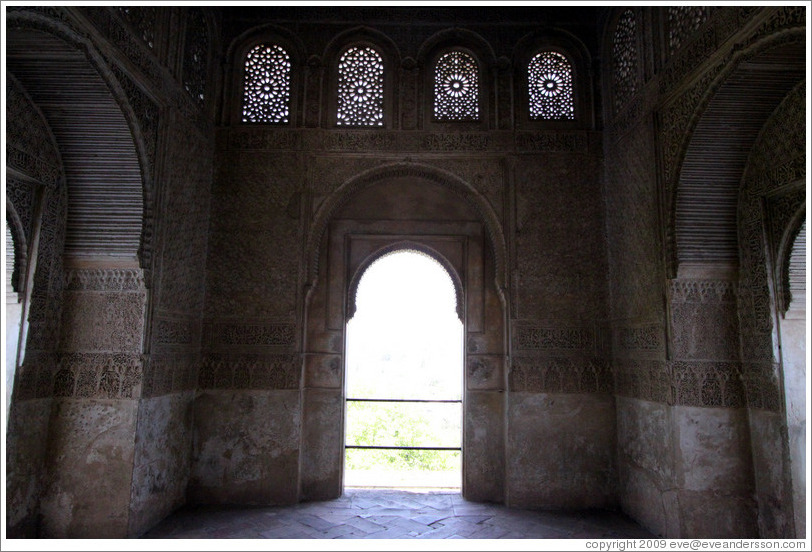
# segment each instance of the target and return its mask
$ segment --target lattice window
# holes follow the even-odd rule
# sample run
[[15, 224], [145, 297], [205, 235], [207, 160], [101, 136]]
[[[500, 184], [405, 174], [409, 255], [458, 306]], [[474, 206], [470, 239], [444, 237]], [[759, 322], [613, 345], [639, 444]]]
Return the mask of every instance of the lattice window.
[[209, 45], [209, 35], [204, 13], [200, 8], [194, 8], [190, 10], [186, 32], [183, 63], [183, 77], [184, 87], [201, 106], [205, 99], [205, 94]]
[[614, 67], [613, 81], [614, 87], [614, 105], [615, 113], [638, 91], [638, 70], [637, 27], [636, 17], [632, 10], [626, 10], [619, 19], [614, 34], [612, 48]]
[[476, 61], [469, 55], [460, 51], [452, 51], [441, 56], [438, 60], [435, 67], [434, 98], [434, 119], [442, 121], [479, 121], [479, 96], [478, 67]]
[[793, 243], [785, 270], [785, 298], [784, 309], [791, 308], [801, 311], [805, 309], [806, 287], [806, 265], [805, 261], [806, 243], [806, 221], [804, 221]]
[[158, 12], [157, 8], [145, 6], [122, 6], [118, 8], [119, 13], [130, 23], [144, 41], [150, 48], [154, 48], [155, 44], [155, 29]]
[[351, 47], [341, 56], [338, 66], [337, 125], [360, 126], [383, 126], [384, 104], [383, 86], [384, 82], [384, 68], [382, 56], [374, 49], [370, 47]]
[[572, 67], [568, 59], [563, 55], [557, 52], [548, 51], [540, 53], [533, 57], [528, 65], [529, 103], [530, 119], [535, 120], [569, 120], [574, 119], [574, 103]]
[[244, 77], [243, 122], [258, 123], [289, 123], [290, 99], [291, 64], [289, 55], [281, 46], [261, 44], [254, 47], [245, 58]]
[[7, 222], [6, 229], [6, 279], [5, 284], [7, 293], [15, 292], [14, 285], [15, 253], [14, 242], [10, 228], [10, 226]]
[[711, 7], [707, 6], [670, 6], [668, 11], [669, 47], [671, 55], [677, 51], [685, 40], [697, 30], [709, 18]]

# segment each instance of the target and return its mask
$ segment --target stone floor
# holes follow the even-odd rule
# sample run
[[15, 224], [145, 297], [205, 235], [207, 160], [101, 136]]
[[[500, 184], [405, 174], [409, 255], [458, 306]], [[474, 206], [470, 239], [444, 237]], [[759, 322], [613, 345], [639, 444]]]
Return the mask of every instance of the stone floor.
[[572, 512], [548, 512], [516, 509], [498, 505], [474, 503], [464, 500], [458, 492], [419, 492], [396, 490], [347, 489], [341, 498], [329, 501], [304, 503], [286, 507], [186, 507], [165, 519], [141, 538], [151, 539], [468, 539], [586, 539], [651, 537], [649, 533], [620, 513], [602, 511]]

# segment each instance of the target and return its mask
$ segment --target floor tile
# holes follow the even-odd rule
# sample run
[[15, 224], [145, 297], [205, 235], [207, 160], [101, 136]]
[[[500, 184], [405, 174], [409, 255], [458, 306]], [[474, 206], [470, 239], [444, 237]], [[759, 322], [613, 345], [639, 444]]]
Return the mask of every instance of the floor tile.
[[392, 490], [347, 489], [342, 497], [336, 500], [303, 503], [286, 507], [228, 507], [204, 506], [183, 508], [159, 523], [142, 537], [149, 539], [458, 539], [498, 539], [632, 538], [652, 535], [621, 513], [606, 511], [563, 512], [516, 509], [494, 504], [482, 504], [466, 501], [458, 493], [444, 492], [423, 493]]

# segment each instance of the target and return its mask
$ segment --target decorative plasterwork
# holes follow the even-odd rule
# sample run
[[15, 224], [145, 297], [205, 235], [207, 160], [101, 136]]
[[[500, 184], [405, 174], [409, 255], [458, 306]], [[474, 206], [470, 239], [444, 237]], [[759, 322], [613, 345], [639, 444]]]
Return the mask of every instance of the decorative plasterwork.
[[641, 360], [626, 359], [615, 362], [614, 371], [615, 392], [617, 395], [675, 406], [742, 408], [746, 403], [745, 393], [740, 364], [735, 362], [675, 361]]
[[[738, 214], [740, 262], [738, 289], [742, 363], [749, 407], [778, 412], [782, 410], [781, 389], [779, 378], [777, 345], [774, 341], [774, 315], [777, 306], [770, 285], [770, 268], [780, 262], [775, 258], [777, 246], [774, 242], [778, 235], [783, 235], [792, 218], [805, 202], [802, 193], [793, 189], [796, 183], [806, 181], [806, 166], [805, 135], [807, 131], [805, 123], [806, 87], [804, 82], [789, 93], [762, 130], [759, 139], [751, 151], [739, 196]], [[786, 160], [776, 166], [775, 159]]]
[[203, 357], [198, 384], [199, 389], [210, 390], [252, 389], [256, 390], [291, 389], [299, 389], [302, 368], [300, 354], [279, 354], [275, 355], [255, 354], [208, 354]]
[[596, 346], [596, 335], [593, 328], [583, 327], [567, 327], [559, 324], [546, 326], [519, 324], [514, 329], [514, 348], [518, 351], [545, 351], [566, 350], [593, 351]]
[[614, 332], [614, 346], [616, 353], [625, 356], [640, 353], [664, 352], [665, 348], [665, 330], [662, 324], [658, 323], [634, 325], [624, 325], [616, 328]]
[[404, 176], [428, 181], [446, 187], [466, 200], [481, 217], [493, 249], [495, 258], [497, 290], [501, 293], [505, 288], [507, 248], [506, 243], [499, 220], [488, 203], [487, 199], [469, 185], [450, 173], [428, 166], [411, 163], [398, 163], [369, 170], [346, 182], [323, 203], [316, 214], [307, 237], [305, 253], [307, 265], [306, 277], [308, 282], [315, 283], [318, 276], [318, 255], [322, 237], [332, 216], [357, 193], [377, 183], [392, 178]]
[[553, 130], [470, 132], [432, 132], [416, 131], [410, 132], [382, 130], [359, 130], [341, 129], [331, 130], [283, 129], [267, 127], [247, 127], [241, 126], [224, 129], [229, 150], [257, 150], [274, 151], [279, 150], [371, 153], [375, 152], [420, 153], [450, 152], [469, 153], [489, 152], [496, 153], [569, 153], [602, 154], [601, 132], [580, 130]]
[[150, 398], [180, 392], [197, 390], [198, 378], [198, 368], [200, 360], [196, 355], [162, 353], [150, 355], [148, 366], [145, 366], [143, 381], [142, 398]]
[[206, 324], [205, 335], [205, 342], [208, 347], [230, 347], [253, 346], [276, 347], [289, 347], [295, 345], [296, 333], [296, 326], [290, 323], [238, 322], [215, 322]]
[[513, 356], [509, 378], [509, 391], [518, 392], [547, 393], [612, 393], [612, 373], [608, 363], [602, 359], [594, 358], [575, 359], [571, 358], [548, 358]]
[[617, 395], [667, 404], [673, 403], [668, 366], [665, 361], [653, 360], [624, 359], [615, 361], [613, 368], [614, 382], [614, 390]]
[[58, 366], [53, 378], [53, 397], [80, 398], [131, 399], [140, 397], [143, 371], [143, 358], [139, 355], [120, 353], [72, 353], [60, 355]]
[[[666, 229], [667, 258], [669, 265], [669, 274], [675, 275], [676, 269], [675, 217], [676, 195], [679, 172], [694, 131], [708, 104], [728, 78], [743, 63], [767, 49], [782, 44], [803, 41], [805, 36], [805, 10], [795, 5], [764, 9], [762, 22], [752, 31], [724, 53], [722, 58], [706, 68], [683, 93], [667, 100], [659, 110], [659, 143], [665, 203], [665, 211], [669, 217]], [[728, 26], [720, 23], [720, 36], [727, 37], [741, 26], [740, 18], [749, 19], [757, 8], [747, 7], [738, 12], [728, 12], [727, 18], [733, 18]], [[706, 63], [703, 57], [701, 64]]]

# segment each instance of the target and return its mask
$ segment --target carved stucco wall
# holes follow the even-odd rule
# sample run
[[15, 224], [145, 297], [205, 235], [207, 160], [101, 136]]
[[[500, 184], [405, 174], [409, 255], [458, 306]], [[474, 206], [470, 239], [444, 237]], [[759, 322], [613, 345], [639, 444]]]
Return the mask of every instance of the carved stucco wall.
[[157, 210], [162, 222], [157, 228], [157, 243], [153, 273], [154, 307], [151, 322], [149, 361], [145, 369], [135, 440], [134, 465], [129, 527], [130, 534], [139, 534], [186, 502], [186, 492], [191, 466], [193, 404], [201, 362], [200, 346], [205, 283], [205, 266], [207, 246], [214, 143], [212, 128], [172, 109], [161, 132], [169, 145], [164, 164], [156, 176], [163, 199], [161, 208]]
[[738, 285], [743, 373], [753, 435], [753, 451], [759, 506], [759, 527], [764, 534], [792, 535], [796, 530], [797, 509], [803, 509], [804, 500], [796, 499], [792, 505], [792, 463], [803, 460], [791, 457], [788, 430], [796, 430], [799, 421], [786, 419], [786, 409], [796, 397], [781, 397], [784, 374], [780, 363], [777, 304], [780, 291], [774, 274], [780, 242], [796, 214], [805, 206], [806, 198], [804, 182], [806, 178], [805, 123], [805, 82], [789, 93], [762, 129], [758, 140], [750, 154], [739, 197], [740, 275]]
[[[573, 507], [620, 506], [648, 528], [667, 536], [755, 535], [754, 483], [759, 501], [760, 535], [787, 535], [789, 494], [787, 457], [775, 387], [760, 385], [776, 373], [769, 322], [761, 298], [736, 311], [750, 295], [765, 297], [756, 262], [742, 261], [742, 282], [710, 277], [666, 279], [675, 275], [671, 211], [686, 141], [708, 96], [741, 52], [765, 37], [804, 24], [793, 8], [725, 7], [687, 16], [671, 34], [668, 53], [656, 47], [638, 54], [634, 90], [617, 105], [605, 132], [569, 128], [512, 130], [510, 57], [517, 37], [480, 28], [494, 52], [489, 95], [492, 130], [424, 130], [419, 60], [431, 29], [392, 25], [387, 32], [401, 49], [397, 130], [334, 130], [325, 124], [326, 33], [302, 33], [302, 79], [293, 129], [227, 125], [215, 131], [207, 119], [218, 84], [198, 55], [207, 41], [180, 38], [186, 21], [213, 28], [180, 8], [120, 7], [11, 9], [10, 18], [49, 32], [65, 28], [73, 44], [83, 44], [117, 100], [131, 131], [144, 182], [144, 215], [138, 266], [61, 266], [67, 198], [62, 191], [46, 195], [26, 361], [18, 377], [9, 428], [9, 525], [18, 534], [34, 535], [38, 514], [42, 535], [135, 536], [184, 502], [288, 503], [320, 494], [322, 476], [334, 477], [340, 458], [323, 465], [307, 446], [325, 441], [318, 429], [342, 414], [331, 388], [341, 380], [343, 336], [339, 330], [309, 327], [305, 309], [309, 286], [323, 282], [327, 257], [321, 241], [330, 220], [318, 217], [342, 185], [391, 164], [417, 165], [463, 183], [486, 209], [484, 243], [502, 243], [486, 254], [488, 276], [495, 284], [485, 295], [487, 330], [468, 339], [469, 428], [483, 428], [480, 450], [504, 439], [468, 469], [468, 496], [522, 506]], [[752, 177], [776, 214], [797, 203], [799, 196], [776, 191], [798, 167], [792, 163]], [[639, 8], [635, 44], [655, 44], [649, 21], [667, 21]], [[799, 151], [784, 146], [757, 155], [803, 159]], [[231, 19], [223, 35], [238, 36], [246, 23]], [[81, 446], [100, 453], [98, 464], [87, 464]], [[18, 149], [35, 160], [41, 141]], [[741, 227], [743, 245], [761, 222]], [[29, 169], [53, 174], [51, 164], [38, 162]], [[798, 117], [789, 107], [774, 120]], [[26, 195], [11, 181], [11, 198]]]
[[[209, 256], [201, 406], [193, 466], [192, 492], [196, 498], [221, 501], [258, 486], [277, 501], [294, 501], [299, 430], [306, 440], [309, 416], [316, 412], [298, 403], [301, 366], [307, 373], [315, 358], [305, 362], [295, 354], [301, 335], [301, 291], [308, 280], [303, 262], [313, 267], [310, 250], [302, 251], [302, 237], [313, 233], [311, 220], [342, 184], [408, 156], [412, 163], [437, 167], [481, 194], [502, 234], [516, 224], [515, 250], [510, 269], [516, 271], [507, 299], [516, 309], [513, 323], [522, 337], [515, 341], [510, 380], [517, 401], [508, 415], [514, 428], [509, 444], [516, 450], [507, 485], [513, 504], [605, 505], [611, 503], [614, 485], [611, 377], [605, 358], [605, 256], [603, 252], [600, 185], [596, 178], [601, 166], [599, 135], [581, 131], [502, 133], [403, 133], [395, 131], [303, 131], [232, 127], [220, 131]], [[225, 426], [207, 422], [212, 400], [231, 416], [239, 416], [234, 401], [269, 409], [265, 417], [288, 419], [267, 396], [279, 396], [285, 409], [305, 408], [302, 428], [279, 427], [279, 433], [246, 449], [237, 434], [224, 435]], [[541, 455], [523, 444], [542, 437], [526, 433], [529, 419], [569, 416], [582, 408], [591, 409], [581, 442], [593, 442], [590, 450], [562, 450], [559, 457]], [[317, 339], [334, 364], [326, 373], [341, 371], [342, 333], [328, 332]], [[569, 407], [550, 411], [549, 397], [564, 393], [577, 396]], [[563, 457], [583, 452], [585, 464], [564, 469]], [[575, 498], [567, 495], [585, 473], [591, 482]], [[574, 247], [563, 246], [567, 235], [591, 236]], [[303, 478], [312, 478], [312, 463], [303, 458]], [[270, 455], [278, 465], [275, 471], [261, 463]], [[497, 412], [481, 423], [499, 426]], [[559, 203], [538, 201], [545, 194], [557, 196]], [[223, 450], [242, 450], [241, 455], [224, 456]], [[316, 263], [318, 278], [331, 277]], [[560, 476], [563, 488], [546, 484]], [[563, 216], [577, 209], [583, 217]]]
[[[299, 205], [304, 169], [299, 151], [264, 149], [261, 142], [244, 148], [230, 146], [234, 138], [220, 130], [212, 200], [209, 253], [206, 270], [207, 290], [202, 358], [195, 407], [195, 431], [189, 499], [202, 502], [244, 501], [250, 503], [295, 502], [297, 497], [301, 367], [300, 328], [296, 323], [301, 280], [299, 274], [303, 241]], [[254, 435], [254, 429], [262, 427], [262, 432]]]
[[[46, 452], [51, 404], [51, 379], [57, 357], [55, 353], [58, 335], [63, 285], [61, 252], [63, 248], [66, 202], [59, 152], [47, 123], [20, 83], [9, 74], [7, 90], [7, 156], [6, 201], [13, 210], [18, 225], [15, 229], [17, 245], [25, 247], [26, 263], [18, 267], [21, 272], [17, 276], [25, 282], [27, 269], [35, 270], [28, 300], [28, 342], [24, 362], [15, 375], [6, 444], [8, 467], [6, 475], [8, 503], [6, 523], [11, 534], [31, 534], [35, 529], [40, 496], [46, 482]], [[27, 257], [35, 241], [39, 252], [35, 259]], [[7, 217], [7, 222], [14, 225], [13, 217]]]
[[645, 117], [622, 133], [618, 132], [606, 142], [606, 217], [612, 358], [616, 399], [618, 499], [623, 509], [644, 525], [660, 534], [673, 534], [673, 520], [676, 504], [672, 494], [663, 496], [664, 491], [674, 487], [674, 468], [667, 459], [673, 457], [674, 444], [670, 428], [669, 404], [671, 391], [666, 359], [666, 333], [661, 246], [653, 146], [653, 127], [650, 117]]
[[[799, 11], [778, 9], [718, 8], [700, 18], [675, 50], [650, 60], [642, 55], [643, 73], [657, 76], [622, 108], [611, 121], [607, 155], [606, 189], [615, 382], [618, 399], [618, 454], [621, 503], [625, 510], [656, 532], [665, 535], [756, 535], [753, 469], [748, 453], [753, 429], [747, 423], [745, 391], [739, 352], [739, 323], [736, 282], [716, 272], [685, 274], [669, 282], [665, 277], [675, 277], [673, 238], [673, 198], [684, 148], [710, 93], [731, 72], [747, 47], [782, 29], [799, 25]], [[732, 48], [730, 40], [751, 17], [757, 22], [737, 39], [739, 46]], [[640, 29], [648, 42], [651, 29]]]
[[[505, 56], [494, 62], [489, 46], [509, 54], [521, 33], [512, 38], [488, 33], [493, 42], [487, 46], [476, 32], [437, 32], [431, 26], [387, 26], [385, 35], [359, 30], [357, 36], [396, 42], [401, 57], [400, 82], [387, 128], [403, 130], [332, 130], [328, 87], [331, 40], [343, 35], [335, 28], [298, 33], [293, 43], [282, 23], [257, 27], [255, 34], [283, 35], [298, 48], [292, 67], [302, 72], [301, 80], [294, 79], [292, 129], [235, 125], [219, 130], [207, 280], [206, 325], [190, 497], [202, 501], [284, 502], [337, 495], [341, 491], [341, 427], [333, 425], [342, 418], [343, 320], [322, 327], [315, 313], [342, 294], [340, 286], [327, 293], [322, 286], [339, 282], [320, 239], [337, 231], [321, 213], [334, 211], [349, 196], [347, 188], [358, 189], [385, 175], [386, 167], [422, 167], [413, 175], [429, 174], [431, 182], [459, 182], [458, 189], [467, 189], [435, 214], [438, 225], [474, 195], [491, 244], [495, 289], [486, 293], [488, 332], [469, 332], [467, 370], [470, 401], [466, 433], [475, 444], [466, 466], [466, 495], [474, 499], [507, 500], [515, 504], [604, 505], [611, 503], [613, 433], [611, 386], [600, 321], [606, 314], [600, 192], [601, 134], [588, 131], [589, 112], [570, 131], [479, 131], [495, 121], [498, 128], [511, 128], [510, 65]], [[450, 44], [465, 37], [477, 44], [485, 74], [497, 77], [482, 100], [496, 105], [499, 115], [465, 129], [452, 126], [433, 132], [414, 130], [425, 127], [427, 108], [422, 102], [427, 56], [440, 41]], [[576, 416], [583, 415], [582, 434], [573, 447], [545, 457], [525, 443], [544, 437], [529, 430], [529, 420]], [[522, 340], [522, 358], [513, 364], [506, 362], [511, 342], [499, 319], [519, 305], [526, 305], [517, 323], [533, 338]], [[241, 407], [253, 418], [275, 420], [260, 440], [246, 443]], [[241, 83], [236, 69], [223, 111], [226, 121], [234, 121]], [[508, 370], [517, 401], [509, 415], [497, 390], [505, 389]], [[506, 415], [515, 428], [509, 444], [517, 453], [502, 454]], [[595, 237], [569, 249], [557, 241], [573, 233]], [[362, 199], [345, 207], [364, 219], [376, 217], [373, 206], [362, 216]], [[231, 20], [225, 27], [226, 36], [254, 36]], [[572, 394], [571, 404], [559, 412], [552, 397]], [[582, 452], [583, 462], [566, 468], [562, 459]], [[538, 202], [536, 194], [555, 194], [561, 204]], [[519, 264], [525, 287], [507, 277]], [[517, 217], [522, 217], [522, 243], [513, 240]], [[215, 405], [224, 415], [216, 420], [209, 415]], [[240, 69], [239, 60], [227, 60], [230, 67]], [[579, 487], [575, 482], [586, 477], [591, 483]], [[584, 217], [564, 217], [575, 209]], [[512, 456], [517, 460], [508, 468], [504, 461]], [[551, 421], [542, 432], [561, 425]], [[408, 234], [408, 224], [397, 231]]]
[[[116, 8], [26, 8], [9, 11], [9, 24], [16, 29], [48, 32], [81, 51], [105, 82], [127, 122], [143, 185], [142, 225], [138, 261], [72, 261], [67, 272], [61, 269], [67, 199], [63, 193], [46, 197], [26, 360], [14, 405], [26, 419], [12, 413], [10, 443], [26, 438], [10, 464], [9, 475], [28, 468], [44, 482], [41, 491], [33, 483], [21, 487], [7, 509], [10, 530], [17, 535], [120, 537], [139, 534], [184, 502], [191, 444], [191, 403], [197, 378], [213, 141], [213, 131], [196, 99], [173, 79], [167, 67], [183, 60], [174, 49], [170, 26], [180, 24], [170, 9], [159, 13], [134, 7], [127, 10]], [[175, 111], [161, 128], [157, 100]], [[32, 410], [32, 399], [40, 397], [49, 400], [41, 416]], [[37, 465], [37, 450], [50, 459], [47, 466]], [[155, 145], [159, 141], [169, 146], [160, 156]], [[42, 432], [33, 425], [39, 419], [45, 426]], [[150, 349], [159, 353], [151, 364]], [[156, 226], [155, 211], [159, 212], [161, 224]], [[28, 521], [38, 514], [40, 523]], [[92, 111], [86, 118], [94, 125]], [[202, 70], [195, 67], [186, 77]], [[201, 82], [207, 82], [207, 66]], [[73, 147], [69, 140], [59, 146]]]

